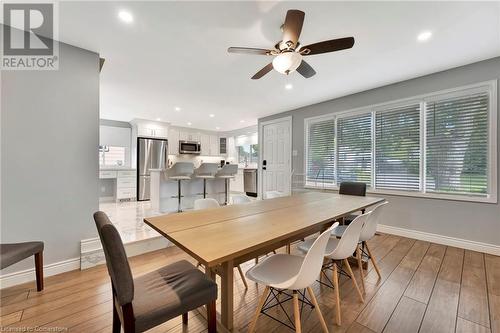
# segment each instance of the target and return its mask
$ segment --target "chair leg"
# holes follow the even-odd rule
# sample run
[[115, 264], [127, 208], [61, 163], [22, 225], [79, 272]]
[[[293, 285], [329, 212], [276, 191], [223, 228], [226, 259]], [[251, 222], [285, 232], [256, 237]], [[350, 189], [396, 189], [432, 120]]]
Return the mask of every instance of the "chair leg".
[[289, 254], [291, 253], [291, 244], [287, 244], [286, 247], [286, 253]]
[[259, 260], [259, 259], [257, 256], [255, 259], [255, 264], [258, 264]]
[[183, 325], [187, 325], [188, 323], [188, 313], [184, 313], [183, 315], [182, 313], [182, 321]]
[[113, 305], [113, 315], [112, 332], [115, 333], [120, 333], [121, 331], [121, 324], [120, 319], [118, 313], [114, 304]]
[[360, 275], [361, 283], [363, 290], [364, 293], [365, 291], [364, 275], [362, 263], [362, 258], [360, 249], [359, 244], [356, 249], [356, 254], [358, 265]]
[[337, 325], [341, 325], [340, 301], [339, 283], [338, 278], [338, 270], [337, 265], [338, 264], [334, 263], [333, 268], [333, 274], [332, 278], [334, 286], [335, 293], [336, 311], [336, 319]]
[[215, 300], [207, 304], [207, 317], [208, 333], [216, 333], [217, 331], [216, 311], [216, 302]]
[[240, 265], [238, 265], [237, 268], [238, 270], [244, 285], [245, 285], [245, 289], [248, 289], [248, 285], [244, 274], [242, 270]]
[[251, 322], [249, 326], [248, 333], [252, 333], [256, 330], [255, 329], [256, 324], [261, 312], [261, 310], [269, 293], [269, 286], [266, 286], [264, 291], [259, 300], [259, 302], [255, 312], [254, 317]]
[[348, 272], [360, 298], [363, 303], [364, 303], [364, 299], [360, 289], [357, 283], [354, 275], [349, 263], [347, 259], [344, 259], [344, 262], [347, 268]]
[[178, 212], [182, 212], [181, 203], [181, 181], [182, 180], [178, 179]]
[[295, 327], [296, 333], [301, 333], [301, 327], [300, 312], [299, 305], [298, 294], [296, 290], [294, 290], [293, 293], [293, 299], [294, 315]]
[[320, 321], [322, 328], [325, 333], [328, 333], [328, 329], [318, 303], [313, 291], [311, 287], [307, 287], [307, 290], [310, 295], [311, 299], [316, 311]]
[[364, 243], [364, 244], [366, 248], [371, 261], [372, 261], [374, 267], [379, 278], [380, 280], [381, 276], [380, 270], [378, 266], [378, 265], [369, 248], [367, 242]]
[[34, 255], [35, 266], [36, 278], [37, 290], [38, 292], [43, 290], [44, 286], [43, 275], [43, 251], [39, 252]]

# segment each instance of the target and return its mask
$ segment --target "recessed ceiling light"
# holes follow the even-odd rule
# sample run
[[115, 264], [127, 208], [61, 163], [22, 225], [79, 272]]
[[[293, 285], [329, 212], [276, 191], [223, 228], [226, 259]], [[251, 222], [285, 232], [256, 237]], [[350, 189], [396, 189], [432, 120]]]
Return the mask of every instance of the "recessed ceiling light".
[[191, 122], [187, 122], [187, 125], [190, 126], [193, 124]]
[[181, 108], [177, 106], [173, 109], [176, 109], [174, 110], [178, 112], [181, 111]]
[[209, 118], [210, 117], [212, 118], [216, 116], [213, 114], [209, 114]]
[[432, 32], [430, 31], [424, 31], [420, 33], [419, 33], [417, 37], [417, 40], [421, 42], [423, 42], [429, 40], [432, 36]]
[[246, 121], [244, 120], [240, 120], [240, 123], [244, 123]]
[[216, 130], [220, 130], [220, 127], [216, 127]]
[[290, 90], [294, 87], [293, 86], [292, 84], [286, 84], [285, 87], [285, 89]]
[[157, 121], [161, 121], [161, 118], [156, 118]]
[[133, 21], [133, 17], [131, 13], [127, 11], [123, 11], [123, 10], [118, 13], [118, 16], [123, 22], [128, 23], [132, 23]]

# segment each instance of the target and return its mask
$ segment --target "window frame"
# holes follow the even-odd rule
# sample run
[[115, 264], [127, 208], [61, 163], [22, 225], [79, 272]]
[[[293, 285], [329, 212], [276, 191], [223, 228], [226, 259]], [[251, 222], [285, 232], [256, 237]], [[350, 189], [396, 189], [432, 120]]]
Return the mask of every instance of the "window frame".
[[[458, 201], [497, 203], [498, 177], [497, 145], [498, 139], [497, 100], [497, 80], [491, 80], [477, 83], [410, 97], [332, 113], [320, 116], [308, 117], [304, 119], [304, 152], [303, 171], [307, 173], [307, 160], [309, 145], [308, 139], [310, 123], [333, 119], [337, 129], [337, 119], [343, 117], [350, 117], [360, 114], [372, 113], [372, 137], [371, 186], [367, 189], [367, 193], [412, 197], [439, 199]], [[455, 98], [470, 95], [479, 92], [488, 92], [489, 103], [488, 118], [488, 145], [487, 166], [488, 188], [486, 196], [470, 194], [451, 194], [427, 192], [425, 187], [426, 177], [426, 134], [427, 130], [426, 103], [449, 98]], [[410, 104], [419, 104], [420, 108], [420, 180], [419, 191], [411, 192], [400, 190], [382, 190], [375, 187], [376, 136], [375, 129], [375, 112], [404, 106]], [[316, 184], [312, 184], [304, 179], [304, 188], [338, 190], [337, 177], [337, 132], [335, 132], [335, 184]]]

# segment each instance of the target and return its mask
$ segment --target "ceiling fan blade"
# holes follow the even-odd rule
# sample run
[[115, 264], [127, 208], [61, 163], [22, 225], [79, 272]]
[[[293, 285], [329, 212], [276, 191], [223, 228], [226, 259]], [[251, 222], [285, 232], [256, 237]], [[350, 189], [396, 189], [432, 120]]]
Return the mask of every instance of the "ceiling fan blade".
[[256, 48], [238, 47], [229, 47], [227, 51], [230, 53], [248, 54], [259, 55], [271, 55], [271, 50], [265, 49]]
[[[345, 38], [335, 39], [316, 43], [305, 46], [303, 46], [300, 50], [303, 56], [309, 55], [314, 55], [323, 53], [332, 52], [352, 48], [354, 44], [354, 37], [347, 37]], [[310, 50], [308, 52], [304, 50]]]
[[268, 73], [273, 69], [273, 67], [272, 63], [270, 63], [267, 65], [254, 75], [251, 79], [255, 80], [258, 79], [259, 79]]
[[304, 20], [305, 13], [299, 10], [288, 10], [283, 27], [283, 43], [287, 43], [289, 41], [293, 43], [293, 45], [289, 45], [293, 48], [296, 46], [301, 32]]
[[304, 77], [307, 78], [309, 78], [315, 75], [316, 73], [316, 72], [306, 61], [302, 60], [301, 65], [300, 63], [299, 67], [295, 70], [299, 73]]

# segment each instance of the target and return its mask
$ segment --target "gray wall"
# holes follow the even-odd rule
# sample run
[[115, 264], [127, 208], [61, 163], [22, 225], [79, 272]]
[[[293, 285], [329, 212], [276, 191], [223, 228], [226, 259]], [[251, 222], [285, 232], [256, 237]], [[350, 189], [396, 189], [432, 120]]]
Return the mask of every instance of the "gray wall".
[[[80, 257], [80, 240], [97, 236], [92, 215], [98, 208], [98, 156], [97, 152], [99, 131], [99, 54], [60, 43], [59, 71], [2, 71], [1, 83], [1, 242], [17, 242], [33, 240], [45, 241], [45, 265]], [[32, 258], [3, 270], [1, 274], [33, 267]]]
[[[294, 156], [292, 160], [293, 168], [296, 173], [303, 173], [304, 163], [304, 119], [310, 117], [317, 116], [390, 101], [494, 79], [498, 80], [500, 76], [500, 57], [413, 79], [370, 90], [290, 111], [259, 119], [259, 123], [265, 121], [291, 115], [293, 119], [293, 130], [292, 149], [298, 150], [298, 156]], [[393, 226], [492, 244], [500, 245], [500, 205], [432, 199], [384, 195], [391, 203], [384, 218], [383, 224]]]

